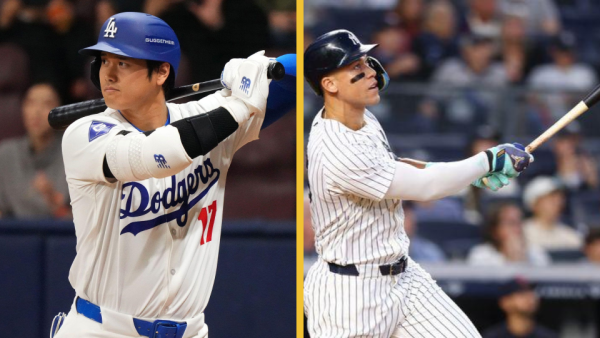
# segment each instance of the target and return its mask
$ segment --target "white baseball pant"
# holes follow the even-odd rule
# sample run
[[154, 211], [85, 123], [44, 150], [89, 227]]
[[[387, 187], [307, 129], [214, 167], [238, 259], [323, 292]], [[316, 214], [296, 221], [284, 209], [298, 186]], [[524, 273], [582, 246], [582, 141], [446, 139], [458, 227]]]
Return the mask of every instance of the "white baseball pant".
[[[107, 329], [107, 324], [114, 326], [119, 323], [99, 323], [84, 316], [84, 315], [77, 313], [74, 304], [66, 317], [63, 324], [54, 338], [79, 338], [83, 337], [96, 338], [148, 338], [139, 335], [135, 329], [131, 318], [123, 318], [121, 325], [117, 330]], [[186, 330], [184, 334], [184, 338], [208, 338], [208, 328], [205, 323], [199, 332], [193, 332]]]
[[404, 273], [394, 276], [381, 276], [376, 273], [358, 276], [346, 276], [330, 272], [326, 262], [319, 260], [310, 270], [305, 280], [304, 305], [308, 321], [308, 328], [311, 338], [359, 337], [364, 338], [435, 337], [482, 337], [472, 323], [460, 308], [447, 296], [426, 271], [409, 258], [407, 269]]

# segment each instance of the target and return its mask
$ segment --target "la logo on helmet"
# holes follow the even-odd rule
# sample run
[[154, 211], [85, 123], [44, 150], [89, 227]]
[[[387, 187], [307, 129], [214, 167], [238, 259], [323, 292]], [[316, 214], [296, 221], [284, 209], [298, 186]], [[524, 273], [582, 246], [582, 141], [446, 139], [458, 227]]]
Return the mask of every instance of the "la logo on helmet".
[[115, 35], [113, 35], [117, 32], [117, 28], [115, 25], [115, 20], [114, 18], [110, 18], [110, 20], [108, 24], [106, 30], [105, 28], [105, 33], [104, 37], [115, 38]]

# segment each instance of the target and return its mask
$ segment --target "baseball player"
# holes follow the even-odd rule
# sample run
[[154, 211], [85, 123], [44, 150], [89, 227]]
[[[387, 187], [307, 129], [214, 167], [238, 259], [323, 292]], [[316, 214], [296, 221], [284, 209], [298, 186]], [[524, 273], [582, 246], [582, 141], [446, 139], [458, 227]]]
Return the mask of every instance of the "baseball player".
[[[320, 259], [310, 268], [305, 280], [304, 305], [311, 337], [481, 337], [476, 329], [466, 316], [421, 267], [407, 256], [409, 240], [403, 228], [403, 214], [401, 200], [433, 200], [456, 193], [472, 182], [477, 186], [495, 190], [507, 184], [509, 178], [516, 177], [534, 158], [512, 144], [499, 145], [460, 162], [425, 164], [412, 160], [398, 159], [391, 151], [385, 133], [375, 117], [365, 107], [379, 103], [379, 91], [387, 86], [388, 76], [378, 61], [366, 54], [377, 45], [363, 45], [352, 32], [337, 29], [319, 37], [305, 51], [305, 77], [315, 92], [324, 97], [324, 108], [317, 114], [312, 123], [307, 148], [307, 172], [310, 188], [310, 202], [316, 249]], [[484, 185], [481, 178], [487, 178], [488, 186]]]
[[[199, 100], [183, 104], [165, 103], [165, 93], [172, 88], [180, 59], [180, 47], [175, 33], [165, 22], [151, 15], [140, 13], [120, 13], [109, 18], [102, 26], [97, 45], [80, 50], [81, 54], [95, 56], [92, 66], [92, 81], [101, 91], [108, 107], [104, 112], [77, 120], [65, 132], [62, 145], [67, 180], [71, 197], [77, 241], [77, 255], [70, 270], [69, 279], [76, 292], [76, 300], [55, 337], [167, 337], [172, 338], [207, 337], [208, 330], [203, 314], [214, 283], [220, 238], [226, 177], [234, 153], [245, 144], [257, 138], [264, 119], [270, 80], [266, 76], [269, 59], [259, 52], [246, 59], [234, 59], [225, 66], [221, 79], [226, 89]], [[57, 331], [59, 317], [50, 335]]]

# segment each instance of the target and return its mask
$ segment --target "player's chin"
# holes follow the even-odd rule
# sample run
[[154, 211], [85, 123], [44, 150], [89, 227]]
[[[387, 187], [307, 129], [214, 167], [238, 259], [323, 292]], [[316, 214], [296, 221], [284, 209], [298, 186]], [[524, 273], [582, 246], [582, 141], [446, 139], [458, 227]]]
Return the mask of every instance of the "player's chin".
[[118, 98], [111, 94], [105, 95], [107, 94], [103, 94], [104, 99], [107, 106], [108, 107], [117, 110], [121, 110], [122, 108], [122, 104]]
[[369, 106], [375, 105], [379, 103], [381, 99], [378, 91], [376, 92], [374, 92], [369, 95], [366, 100], [367, 101], [366, 105]]

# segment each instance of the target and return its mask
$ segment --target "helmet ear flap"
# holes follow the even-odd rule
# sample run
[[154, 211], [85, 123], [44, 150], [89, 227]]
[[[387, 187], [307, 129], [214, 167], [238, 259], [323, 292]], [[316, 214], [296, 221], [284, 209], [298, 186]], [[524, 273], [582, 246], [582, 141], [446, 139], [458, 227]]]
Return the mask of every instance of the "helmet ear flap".
[[375, 58], [371, 56], [367, 56], [367, 63], [370, 67], [376, 71], [376, 79], [378, 83], [379, 92], [384, 90], [388, 87], [390, 80], [388, 73], [385, 70], [379, 61]]
[[91, 69], [90, 76], [91, 80], [95, 87], [99, 90], [101, 90], [100, 82], [99, 77], [99, 72], [102, 60], [99, 56], [96, 56], [90, 65]]

